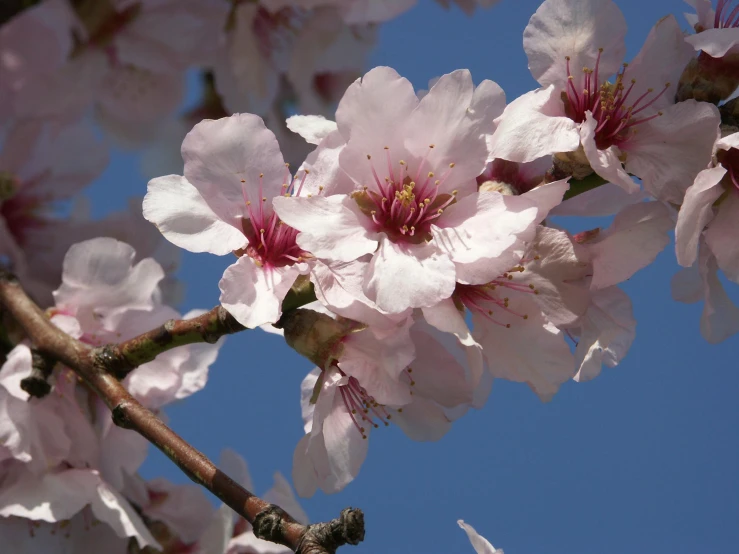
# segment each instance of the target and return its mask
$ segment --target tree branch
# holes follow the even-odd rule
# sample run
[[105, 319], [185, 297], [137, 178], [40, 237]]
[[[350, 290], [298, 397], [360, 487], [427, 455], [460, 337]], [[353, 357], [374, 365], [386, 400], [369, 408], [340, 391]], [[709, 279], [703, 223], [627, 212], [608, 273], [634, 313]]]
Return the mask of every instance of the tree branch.
[[163, 345], [155, 342], [161, 329], [156, 329], [124, 343], [106, 348], [95, 349], [72, 338], [53, 325], [39, 307], [28, 297], [14, 277], [5, 272], [0, 272], [0, 302], [23, 329], [39, 354], [47, 359], [60, 361], [80, 376], [111, 410], [114, 423], [118, 426], [136, 431], [162, 451], [193, 481], [205, 487], [253, 525], [255, 535], [259, 538], [284, 545], [298, 554], [332, 554], [343, 544], [358, 544], [365, 536], [362, 510], [346, 508], [339, 517], [329, 522], [306, 526], [297, 522], [282, 509], [263, 500], [241, 486], [220, 470], [204, 455], [180, 437], [154, 414], [139, 403], [107, 369], [109, 352], [116, 352], [127, 361], [129, 355], [134, 362], [143, 363], [169, 348], [202, 340], [214, 341], [224, 334], [237, 331], [229, 317], [224, 317], [220, 308], [215, 308], [201, 317], [165, 323], [167, 341]]

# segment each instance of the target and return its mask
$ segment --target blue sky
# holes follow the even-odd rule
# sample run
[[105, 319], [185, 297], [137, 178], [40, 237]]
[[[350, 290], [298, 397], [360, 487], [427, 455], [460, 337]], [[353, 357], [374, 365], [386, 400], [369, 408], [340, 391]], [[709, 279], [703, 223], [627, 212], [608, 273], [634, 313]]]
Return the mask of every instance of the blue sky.
[[[474, 551], [454, 522], [461, 517], [508, 554], [724, 553], [735, 552], [739, 541], [739, 440], [735, 429], [739, 418], [739, 336], [712, 347], [697, 332], [701, 306], [677, 304], [670, 298], [669, 281], [677, 269], [671, 245], [654, 263], [623, 285], [633, 300], [638, 325], [637, 339], [624, 363], [586, 384], [566, 383], [552, 402], [543, 405], [525, 385], [496, 380], [488, 405], [458, 421], [450, 433], [437, 443], [412, 443], [394, 426], [372, 434], [369, 456], [357, 480], [336, 496], [318, 495], [302, 503], [313, 521], [331, 519], [346, 505], [361, 507], [366, 513], [367, 537], [361, 547], [345, 547], [341, 552], [454, 554]], [[168, 410], [172, 428], [215, 460], [226, 445], [238, 451], [247, 459], [259, 494], [266, 490], [276, 469], [290, 477], [293, 450], [302, 433], [299, 404], [299, 384], [312, 365], [284, 346], [280, 338], [250, 331], [228, 338], [205, 390]], [[390, 65], [423, 89], [429, 79], [458, 68], [471, 68], [474, 80], [495, 79], [511, 99], [534, 87], [522, 47], [522, 31], [539, 3], [533, 0], [502, 0], [498, 6], [469, 18], [457, 10], [446, 12], [430, 0], [421, 0], [418, 8], [384, 26], [371, 65]], [[136, 155], [119, 153], [104, 177], [90, 191], [98, 214], [123, 207], [126, 197], [145, 193], [145, 179], [138, 173]], [[188, 285], [183, 310], [212, 307], [218, 300], [217, 282], [231, 258], [185, 254], [180, 276]], [[634, 56], [653, 23], [670, 12], [687, 28], [680, 13], [686, 5], [674, 0], [617, 1], [629, 22], [628, 55]], [[163, 455], [153, 449], [142, 471], [145, 477], [164, 476], [178, 483], [187, 480]], [[732, 297], [739, 300], [735, 284]]]

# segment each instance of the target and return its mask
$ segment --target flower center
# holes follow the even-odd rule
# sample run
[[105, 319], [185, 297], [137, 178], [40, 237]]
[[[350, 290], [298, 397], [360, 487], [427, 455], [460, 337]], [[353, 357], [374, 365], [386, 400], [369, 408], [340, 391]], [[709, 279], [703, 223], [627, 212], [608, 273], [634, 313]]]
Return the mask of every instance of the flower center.
[[[430, 229], [433, 222], [442, 215], [445, 209], [456, 201], [457, 190], [447, 194], [439, 194], [439, 188], [448, 177], [454, 167], [454, 163], [449, 164], [449, 168], [439, 180], [433, 171], [422, 174], [428, 155], [420, 162], [414, 176], [404, 160], [400, 160], [396, 171], [391, 160], [389, 149], [386, 146], [387, 176], [381, 178], [372, 161], [371, 155], [367, 155], [374, 180], [371, 184], [352, 194], [361, 211], [371, 218], [376, 230], [385, 232], [393, 242], [408, 242], [417, 244], [431, 239]], [[429, 152], [435, 147], [430, 145]]]
[[504, 314], [508, 314], [527, 321], [529, 315], [520, 313], [509, 307], [509, 297], [505, 295], [509, 292], [539, 295], [539, 291], [533, 285], [514, 281], [514, 273], [522, 273], [525, 269], [522, 264], [532, 260], [539, 260], [539, 255], [529, 259], [521, 259], [521, 265], [516, 266], [490, 282], [482, 285], [468, 285], [457, 283], [454, 294], [454, 299], [473, 313], [478, 313], [493, 323], [502, 327], [510, 328], [512, 323], [501, 321], [499, 315], [500, 311], [506, 320], [510, 318]]
[[586, 121], [586, 112], [590, 111], [597, 124], [595, 135], [596, 146], [600, 149], [605, 149], [613, 145], [618, 145], [629, 137], [635, 126], [644, 123], [662, 115], [662, 111], [650, 116], [638, 118], [638, 114], [653, 105], [665, 92], [671, 84], [667, 82], [661, 92], [656, 93], [651, 88], [635, 99], [631, 96], [637, 80], [631, 79], [627, 86], [623, 83], [628, 64], [624, 64], [617, 75], [614, 83], [599, 81], [599, 64], [603, 49], [600, 48], [594, 69], [585, 67], [581, 70], [583, 74], [582, 89], [578, 90], [570, 66], [570, 56], [566, 57], [568, 84], [566, 91], [561, 92], [567, 116], [579, 123]]
[[727, 173], [723, 180], [724, 186], [729, 190], [739, 193], [739, 150], [735, 148], [732, 148], [727, 151], [719, 150], [717, 153], [717, 158], [720, 163], [727, 171]]
[[[265, 207], [267, 200], [263, 193], [263, 174], [259, 175], [259, 192], [258, 207], [254, 206], [247, 193], [245, 180], [241, 180], [243, 197], [249, 214], [249, 218], [242, 218], [242, 229], [249, 243], [245, 251], [236, 251], [238, 257], [244, 253], [250, 257], [261, 267], [269, 268], [282, 267], [303, 261], [308, 254], [299, 247], [296, 242], [298, 231], [283, 222], [270, 207], [269, 212]], [[287, 196], [293, 195], [294, 178], [288, 186], [289, 174], [289, 164], [285, 164], [286, 172], [285, 183], [283, 187]], [[299, 195], [306, 177], [305, 173], [296, 194]]]
[[714, 28], [734, 28], [739, 27], [739, 4], [734, 0], [718, 0], [718, 2], [714, 18]]

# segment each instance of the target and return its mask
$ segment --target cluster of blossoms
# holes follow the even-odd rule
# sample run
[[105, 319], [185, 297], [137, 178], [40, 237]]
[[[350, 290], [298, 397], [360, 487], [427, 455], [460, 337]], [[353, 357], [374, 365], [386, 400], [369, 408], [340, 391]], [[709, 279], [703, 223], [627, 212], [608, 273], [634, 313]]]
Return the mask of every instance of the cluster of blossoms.
[[[721, 138], [721, 116], [715, 104], [691, 99], [677, 101], [676, 88], [694, 52], [672, 16], [657, 23], [633, 63], [623, 64], [625, 22], [612, 0], [545, 0], [524, 31], [524, 47], [540, 87], [506, 105], [503, 91], [492, 80], [475, 85], [466, 69], [441, 76], [428, 91], [417, 95], [411, 83], [386, 66], [374, 69], [347, 87], [332, 121], [319, 115], [290, 116], [285, 125], [315, 147], [293, 175], [276, 138], [258, 115], [244, 113], [198, 123], [183, 141], [184, 174], [151, 179], [143, 213], [171, 243], [190, 251], [237, 256], [220, 281], [222, 305], [246, 328], [273, 324], [284, 331], [286, 342], [317, 365], [301, 385], [305, 434], [295, 450], [293, 477], [299, 494], [338, 491], [355, 477], [366, 455], [369, 430], [395, 421], [413, 440], [436, 440], [448, 430], [452, 421], [485, 401], [492, 376], [527, 383], [542, 400], [549, 400], [567, 379], [588, 380], [623, 359], [636, 334], [630, 299], [616, 286], [650, 263], [666, 246], [677, 221], [678, 261], [695, 267], [703, 281], [691, 295], [705, 294], [704, 335], [717, 341], [736, 331], [736, 309], [726, 299], [715, 276], [717, 263], [730, 279], [737, 279], [739, 247], [732, 225], [739, 179], [733, 172], [735, 133]], [[611, 227], [572, 235], [548, 222], [549, 215], [614, 215]], [[312, 286], [317, 303], [283, 314], [280, 308], [289, 290]], [[582, 194], [567, 190], [591, 179], [602, 185]], [[685, 297], [688, 278], [678, 277], [675, 288]]]
[[[361, 0], [112, 0], [103, 2], [48, 0], [20, 14], [0, 34], [0, 47], [14, 54], [0, 60], [3, 149], [0, 155], [0, 252], [59, 329], [92, 346], [124, 340], [179, 315], [167, 305], [178, 292], [165, 281], [177, 264], [177, 249], [234, 257], [219, 283], [221, 304], [242, 326], [276, 332], [316, 366], [301, 382], [304, 435], [295, 448], [292, 479], [299, 496], [338, 492], [356, 477], [367, 455], [370, 430], [396, 423], [411, 440], [439, 440], [468, 409], [484, 406], [494, 377], [525, 383], [545, 402], [568, 380], [586, 381], [623, 360], [636, 336], [631, 301], [619, 285], [653, 262], [675, 233], [677, 263], [685, 267], [672, 281], [676, 300], [705, 303], [700, 330], [710, 343], [739, 332], [739, 309], [731, 303], [718, 275], [739, 284], [739, 103], [730, 98], [739, 84], [739, 5], [725, 1], [692, 0], [694, 33], [686, 37], [671, 15], [657, 22], [634, 60], [624, 64], [626, 23], [613, 0], [545, 0], [531, 18], [522, 41], [538, 88], [507, 103], [502, 88], [488, 79], [475, 86], [467, 69], [443, 75], [422, 92], [389, 67], [378, 67], [357, 78], [380, 22], [399, 15], [416, 2]], [[97, 540], [123, 552], [151, 547], [168, 552], [271, 552], [227, 506], [216, 511], [198, 489], [137, 477], [148, 444], [138, 434], [113, 426], [103, 403], [65, 366], [49, 369], [47, 395], [29, 399], [25, 380], [40, 363], [23, 340], [8, 353], [0, 380], [0, 532], [19, 547], [40, 538], [51, 552], [69, 534], [80, 552]], [[56, 201], [69, 199], [104, 170], [108, 153], [89, 128], [89, 117], [127, 144], [140, 144], [162, 128], [183, 145], [173, 173], [150, 180], [142, 214], [170, 244], [164, 249], [151, 237], [154, 228], [122, 215], [97, 223], [76, 209], [71, 219], [59, 219], [47, 210]], [[192, 345], [168, 352], [128, 374], [124, 383], [135, 399], [155, 411], [202, 388], [220, 345]], [[207, 70], [204, 101], [172, 126], [165, 124], [180, 103], [185, 70], [193, 65]], [[551, 221], [555, 216], [613, 216], [610, 226], [572, 234]], [[281, 476], [272, 494], [297, 519], [306, 519]], [[249, 481], [243, 461], [229, 452], [222, 463], [241, 484]], [[500, 552], [460, 520], [478, 554]], [[466, 12], [495, 2], [456, 0]], [[315, 301], [283, 309], [290, 294]]]
[[[236, 519], [230, 508], [215, 509], [199, 486], [175, 485], [161, 478], [146, 482], [136, 474], [147, 455], [148, 443], [141, 435], [114, 425], [104, 404], [70, 369], [60, 364], [46, 368], [49, 389], [29, 397], [29, 376], [42, 359], [23, 341], [10, 352], [0, 372], [0, 498], [0, 535], [10, 552], [138, 552], [150, 546], [167, 553], [205, 552], [234, 553], [248, 551], [249, 545], [261, 545], [246, 522]], [[139, 331], [181, 316], [162, 302], [159, 285], [165, 275], [160, 265], [150, 257], [134, 263], [136, 254], [130, 245], [108, 238], [98, 238], [73, 245], [63, 261], [63, 283], [54, 293], [54, 305], [47, 312], [53, 325], [92, 347], [132, 337]], [[216, 359], [220, 343], [191, 345], [161, 355], [131, 372], [124, 380], [127, 389], [142, 404], [155, 412], [202, 389], [207, 380], [209, 367]], [[270, 496], [297, 516], [306, 519], [294, 500], [289, 485], [279, 474]], [[226, 450], [220, 464], [238, 481], [251, 487], [244, 462], [234, 453]]]
[[[286, 112], [324, 113], [331, 110], [347, 85], [359, 76], [375, 40], [377, 25], [410, 10], [416, 0], [248, 0], [42, 0], [5, 22], [0, 32], [0, 253], [42, 305], [51, 305], [51, 291], [59, 285], [61, 261], [71, 244], [98, 236], [111, 236], [134, 245], [141, 256], [153, 255], [172, 275], [179, 263], [178, 252], [162, 242], [154, 229], [140, 221], [140, 206], [111, 215], [100, 221], [92, 221], [78, 193], [100, 175], [107, 165], [110, 141], [126, 148], [148, 148], [144, 161], [144, 172], [180, 171], [181, 161], [172, 162], [168, 153], [199, 120], [244, 111], [259, 113], [288, 144], [291, 139], [284, 123]], [[202, 102], [179, 117], [176, 113], [184, 98], [187, 70], [200, 69], [207, 78]], [[492, 5], [490, 0], [468, 0], [459, 3], [468, 13], [477, 4]], [[295, 139], [293, 158], [303, 158], [308, 150]], [[57, 210], [57, 206], [75, 197], [74, 210]], [[175, 300], [177, 289], [165, 291]]]

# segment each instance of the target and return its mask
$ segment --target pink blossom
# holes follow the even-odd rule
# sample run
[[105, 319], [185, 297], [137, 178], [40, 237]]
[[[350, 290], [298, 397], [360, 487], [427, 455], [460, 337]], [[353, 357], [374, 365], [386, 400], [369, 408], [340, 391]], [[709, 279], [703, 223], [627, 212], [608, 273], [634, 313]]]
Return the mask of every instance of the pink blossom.
[[444, 343], [444, 335], [420, 321], [410, 329], [412, 342], [419, 346], [414, 357], [395, 379], [393, 396], [387, 395], [392, 389], [377, 386], [377, 377], [386, 371], [380, 364], [383, 356], [372, 356], [370, 350], [361, 351], [365, 338], [354, 342], [349, 334], [338, 354], [338, 360], [325, 369], [315, 368], [304, 380], [301, 386], [301, 403], [306, 434], [297, 445], [293, 460], [293, 478], [299, 496], [312, 496], [319, 487], [326, 493], [338, 492], [356, 477], [367, 454], [368, 440], [371, 429], [395, 423], [413, 440], [437, 440], [449, 430], [452, 420], [461, 415], [471, 404], [481, 404], [483, 400], [474, 390], [480, 381], [455, 352], [456, 343]]
[[519, 204], [515, 210], [509, 208], [510, 201], [496, 193], [476, 193], [476, 177], [482, 172], [488, 154], [484, 134], [492, 131], [492, 120], [503, 106], [502, 90], [487, 80], [474, 90], [469, 73], [461, 70], [442, 77], [420, 102], [409, 82], [387, 67], [375, 68], [348, 89], [337, 110], [337, 130], [322, 137], [315, 132], [328, 130], [321, 120], [293, 120], [291, 128], [300, 132], [310, 141], [321, 141], [312, 160], [324, 171], [315, 178], [336, 188], [311, 198], [276, 198], [273, 205], [282, 219], [300, 231], [296, 242], [304, 249], [323, 262], [350, 262], [369, 255], [362, 293], [386, 313], [433, 305], [452, 294], [457, 272], [481, 259], [498, 257], [522, 233], [529, 231], [536, 216], [535, 206]]
[[53, 215], [57, 203], [71, 198], [100, 174], [108, 162], [107, 150], [94, 136], [92, 129], [80, 122], [59, 128], [37, 120], [25, 120], [17, 123], [10, 128], [4, 138], [0, 155], [0, 180], [2, 191], [0, 210], [0, 254], [6, 257], [26, 288], [45, 306], [50, 302], [50, 291], [59, 284], [58, 267], [45, 271], [39, 269], [40, 261], [50, 254], [59, 254], [59, 227], [64, 222]]
[[[673, 104], [678, 79], [692, 54], [674, 17], [663, 18], [650, 32], [641, 51], [631, 63], [619, 69], [625, 52], [625, 21], [616, 4], [610, 0], [581, 0], [574, 3], [563, 0], [546, 0], [532, 17], [524, 33], [524, 44], [532, 74], [543, 87], [518, 98], [506, 108], [491, 143], [493, 156], [524, 163], [551, 154], [574, 152], [569, 158], [629, 192], [636, 192], [638, 187], [629, 174], [638, 176], [652, 195], [668, 201], [679, 202], [687, 186], [711, 158], [707, 144], [716, 136], [719, 120], [718, 113], [713, 105], [689, 101]], [[615, 82], [605, 80], [615, 73]]]
[[739, 246], [736, 239], [739, 229], [737, 217], [739, 210], [739, 133], [734, 133], [716, 141], [717, 159], [715, 166], [699, 173], [694, 183], [687, 191], [678, 216], [676, 231], [676, 250], [678, 262], [684, 266], [691, 266], [697, 259], [699, 242], [703, 239], [713, 255], [718, 266], [730, 280], [739, 283]]
[[237, 114], [217, 121], [206, 120], [196, 125], [183, 141], [184, 177], [173, 175], [152, 179], [144, 204], [144, 217], [155, 224], [169, 241], [176, 245], [194, 252], [208, 252], [219, 255], [235, 252], [239, 260], [226, 270], [220, 284], [222, 304], [245, 326], [250, 327], [276, 322], [280, 317], [282, 301], [297, 277], [309, 271], [306, 254], [296, 242], [296, 231], [283, 223], [272, 208], [271, 199], [288, 194], [309, 194], [320, 191], [292, 180], [273, 133], [267, 129], [259, 117], [249, 114]]
[[462, 520], [458, 520], [457, 522], [460, 528], [464, 530], [468, 537], [472, 546], [477, 554], [503, 554], [502, 549], [496, 549], [471, 526]]

